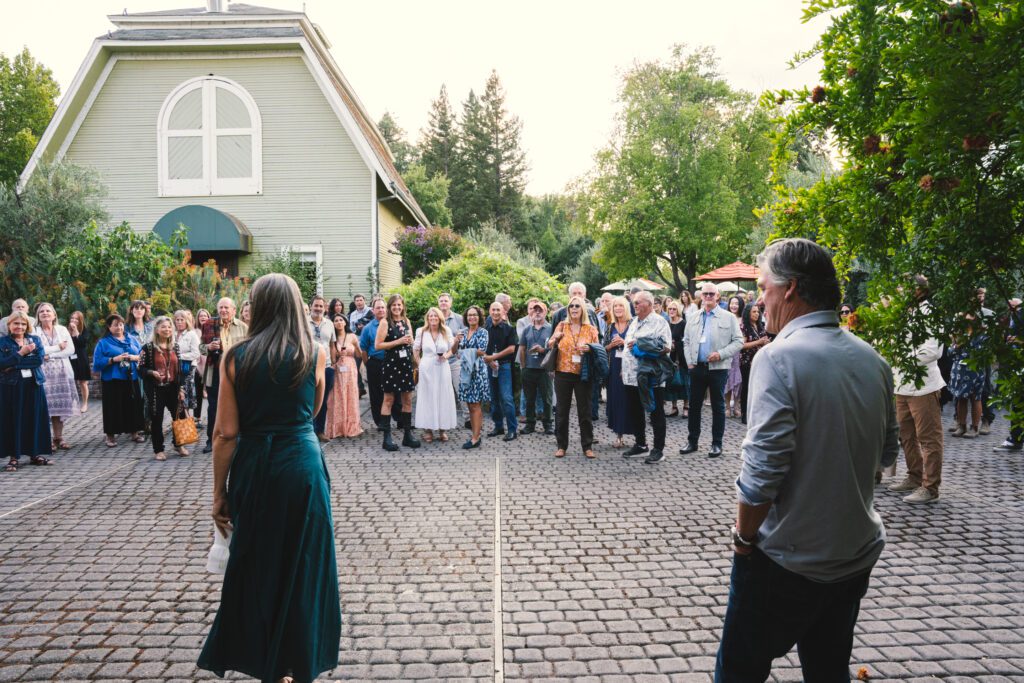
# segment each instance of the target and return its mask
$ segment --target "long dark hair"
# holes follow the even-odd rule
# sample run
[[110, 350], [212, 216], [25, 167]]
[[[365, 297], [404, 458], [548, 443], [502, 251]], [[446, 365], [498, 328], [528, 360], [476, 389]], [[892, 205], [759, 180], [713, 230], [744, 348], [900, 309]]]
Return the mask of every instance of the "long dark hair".
[[[751, 310], [757, 307], [757, 303], [744, 307], [742, 313], [742, 332], [745, 338], [749, 338], [753, 337], [754, 327], [755, 323], [750, 318]], [[763, 312], [759, 310], [760, 315], [756, 324], [758, 331], [763, 331], [764, 327], [764, 319]]]
[[337, 314], [345, 315], [345, 306], [344, 301], [340, 298], [335, 297], [331, 299], [327, 307], [327, 316], [333, 323], [333, 319], [336, 314], [335, 309], [336, 304], [341, 304], [341, 311], [338, 311]]
[[[747, 307], [745, 302], [740, 296], [734, 295], [729, 298], [727, 305], [727, 309], [731, 309], [731, 305], [732, 301], [735, 300], [738, 302], [739, 306], [738, 315], [741, 319], [745, 319], [744, 316]], [[731, 314], [731, 310], [729, 311]]]
[[[248, 329], [249, 337], [243, 342], [232, 346], [228, 353], [228, 362], [235, 362], [235, 387], [244, 387], [255, 373], [261, 360], [267, 359], [272, 378], [278, 367], [286, 361], [291, 363], [290, 389], [297, 389], [316, 363], [320, 345], [314, 345], [299, 288], [291, 277], [278, 273], [270, 273], [257, 279], [250, 292], [251, 318]], [[237, 353], [243, 347], [247, 350], [240, 359]]]

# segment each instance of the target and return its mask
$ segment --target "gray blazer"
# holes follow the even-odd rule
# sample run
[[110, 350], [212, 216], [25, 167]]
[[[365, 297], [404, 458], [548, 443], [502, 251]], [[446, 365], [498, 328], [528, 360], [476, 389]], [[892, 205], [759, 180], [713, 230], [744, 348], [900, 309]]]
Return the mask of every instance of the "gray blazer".
[[716, 351], [722, 356], [720, 361], [709, 363], [709, 370], [729, 370], [732, 356], [740, 351], [744, 343], [739, 324], [739, 319], [729, 311], [716, 306], [712, 311], [713, 319], [709, 319], [704, 330], [703, 317], [704, 309], [702, 308], [688, 317], [683, 339], [685, 360], [688, 366], [697, 363], [702, 332], [709, 333], [712, 353]]

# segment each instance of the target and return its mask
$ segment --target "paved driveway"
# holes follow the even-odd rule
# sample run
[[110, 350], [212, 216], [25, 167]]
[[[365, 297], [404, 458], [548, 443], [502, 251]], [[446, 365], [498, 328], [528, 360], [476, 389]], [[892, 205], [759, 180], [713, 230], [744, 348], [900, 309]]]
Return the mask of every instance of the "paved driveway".
[[[676, 455], [685, 438], [685, 421], [669, 417], [670, 457], [658, 467], [622, 459], [602, 426], [596, 461], [583, 459], [576, 440], [565, 460], [553, 459], [553, 438], [532, 435], [508, 444], [496, 439], [469, 453], [457, 448], [466, 432], [456, 431], [452, 442], [387, 455], [379, 449], [376, 432], [325, 447], [332, 483], [344, 625], [340, 668], [322, 680], [479, 680], [710, 681], [726, 599], [730, 561], [727, 534], [734, 512], [733, 485], [742, 425], [730, 419], [722, 459]], [[205, 571], [205, 556], [211, 537], [209, 456], [154, 462], [149, 444], [104, 448], [99, 431], [99, 404], [72, 423], [67, 438], [77, 445], [48, 468], [28, 467], [0, 479], [0, 680], [194, 680], [208, 677], [193, 666], [217, 604], [220, 583]], [[888, 527], [889, 539], [863, 604], [853, 656], [853, 671], [864, 665], [873, 679], [1024, 680], [1024, 456], [992, 453], [1007, 429], [1000, 421], [993, 435], [976, 440], [949, 439], [941, 503], [913, 508], [880, 488], [877, 504]], [[773, 669], [777, 680], [800, 680], [793, 653]]]

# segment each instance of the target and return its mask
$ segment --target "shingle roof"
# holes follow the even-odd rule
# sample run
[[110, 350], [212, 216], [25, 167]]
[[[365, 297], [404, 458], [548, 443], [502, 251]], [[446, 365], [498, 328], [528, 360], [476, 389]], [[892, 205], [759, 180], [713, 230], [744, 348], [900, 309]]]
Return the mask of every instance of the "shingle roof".
[[222, 28], [198, 27], [192, 28], [158, 29], [123, 29], [114, 31], [99, 37], [102, 39], [132, 41], [200, 40], [216, 40], [254, 38], [300, 38], [304, 35], [301, 29], [297, 27], [265, 28]]
[[[221, 14], [255, 15], [301, 15], [301, 12], [256, 6], [240, 3], [227, 3], [226, 11]], [[129, 13], [125, 16], [137, 16], [141, 17], [150, 16], [156, 17], [163, 16], [191, 16], [208, 14], [206, 6], [196, 8], [190, 8], [133, 13]]]

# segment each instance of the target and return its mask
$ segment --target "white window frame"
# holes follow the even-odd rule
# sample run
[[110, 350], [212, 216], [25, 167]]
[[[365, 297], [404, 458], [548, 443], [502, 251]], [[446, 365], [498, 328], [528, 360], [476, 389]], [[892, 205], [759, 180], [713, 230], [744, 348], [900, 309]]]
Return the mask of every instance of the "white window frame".
[[[253, 195], [262, 193], [262, 121], [258, 107], [248, 91], [232, 80], [217, 76], [203, 76], [187, 80], [172, 91], [165, 100], [158, 116], [158, 197], [230, 195]], [[229, 135], [248, 135], [251, 139], [251, 176], [247, 178], [217, 178], [217, 138]], [[168, 141], [170, 137], [202, 137], [203, 173], [201, 179], [170, 179], [169, 174]], [[216, 128], [216, 92], [218, 88], [230, 92], [243, 102], [249, 115], [251, 126], [247, 128]], [[188, 130], [169, 130], [169, 120], [174, 108], [182, 98], [198, 89], [202, 90], [202, 125], [200, 129]]]
[[317, 269], [317, 277], [316, 290], [318, 295], [323, 295], [323, 248], [321, 244], [307, 244], [305, 245], [295, 245], [291, 247], [285, 247], [284, 249], [303, 258], [308, 256], [312, 256], [311, 261], [315, 262]]

